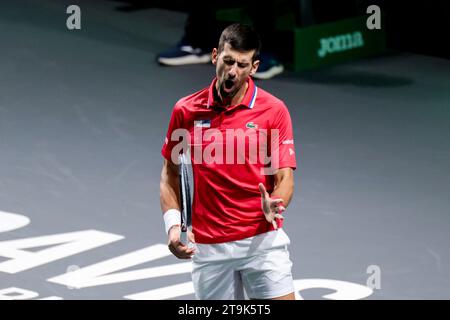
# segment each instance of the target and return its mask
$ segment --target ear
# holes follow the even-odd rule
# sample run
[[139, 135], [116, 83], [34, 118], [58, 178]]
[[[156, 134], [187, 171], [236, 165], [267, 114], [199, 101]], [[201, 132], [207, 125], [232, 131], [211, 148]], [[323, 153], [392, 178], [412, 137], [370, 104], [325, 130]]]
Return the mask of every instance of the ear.
[[211, 59], [213, 64], [216, 65], [218, 58], [218, 52], [217, 48], [213, 48], [212, 53]]
[[260, 62], [260, 60], [255, 60], [252, 64], [252, 68], [250, 72], [250, 75], [253, 76], [256, 72], [259, 66]]

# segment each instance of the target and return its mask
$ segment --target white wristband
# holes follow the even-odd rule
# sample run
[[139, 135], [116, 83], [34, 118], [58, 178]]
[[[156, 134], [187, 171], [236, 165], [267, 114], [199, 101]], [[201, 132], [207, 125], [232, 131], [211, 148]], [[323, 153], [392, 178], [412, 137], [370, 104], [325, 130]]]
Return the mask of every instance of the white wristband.
[[181, 213], [179, 210], [175, 209], [168, 209], [163, 215], [165, 226], [166, 233], [167, 235], [169, 231], [172, 226], [177, 225], [181, 225]]

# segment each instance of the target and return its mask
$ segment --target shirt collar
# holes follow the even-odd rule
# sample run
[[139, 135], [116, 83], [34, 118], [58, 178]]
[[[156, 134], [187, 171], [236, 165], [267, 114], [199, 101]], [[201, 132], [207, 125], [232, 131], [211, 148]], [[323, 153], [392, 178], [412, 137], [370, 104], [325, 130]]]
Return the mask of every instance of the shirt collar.
[[[245, 106], [249, 108], [249, 109], [253, 108], [254, 104], [256, 100], [258, 90], [256, 85], [255, 85], [253, 80], [250, 76], [247, 81], [248, 85], [248, 87], [243, 99], [242, 100], [240, 104]], [[214, 93], [215, 87], [218, 78], [214, 78], [209, 88], [208, 95], [207, 109], [217, 104]]]

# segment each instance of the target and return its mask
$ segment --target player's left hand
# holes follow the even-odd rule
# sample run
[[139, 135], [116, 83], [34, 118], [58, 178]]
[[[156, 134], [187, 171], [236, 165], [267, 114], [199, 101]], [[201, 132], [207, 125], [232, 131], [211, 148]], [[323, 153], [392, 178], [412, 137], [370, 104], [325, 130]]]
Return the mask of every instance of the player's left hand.
[[266, 220], [273, 225], [274, 229], [278, 229], [276, 218], [281, 220], [285, 218], [280, 214], [286, 210], [283, 204], [283, 199], [279, 198], [280, 199], [272, 199], [266, 190], [263, 184], [261, 182], [259, 185], [259, 189], [261, 193], [261, 199], [262, 209], [264, 213]]

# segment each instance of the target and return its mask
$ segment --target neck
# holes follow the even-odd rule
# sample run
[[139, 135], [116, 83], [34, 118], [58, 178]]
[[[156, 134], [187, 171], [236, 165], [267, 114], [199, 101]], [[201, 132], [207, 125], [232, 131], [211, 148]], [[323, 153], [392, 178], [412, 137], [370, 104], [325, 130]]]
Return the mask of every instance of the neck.
[[230, 97], [224, 97], [222, 96], [219, 88], [218, 87], [218, 83], [216, 83], [216, 91], [218, 96], [222, 102], [224, 106], [231, 106], [236, 105], [241, 103], [244, 97], [248, 87], [248, 82], [245, 82], [245, 83], [234, 96]]

